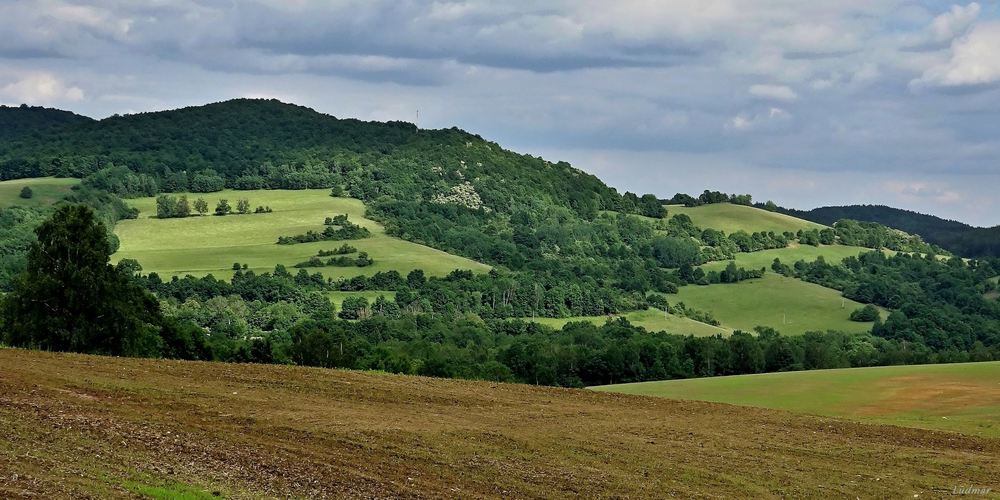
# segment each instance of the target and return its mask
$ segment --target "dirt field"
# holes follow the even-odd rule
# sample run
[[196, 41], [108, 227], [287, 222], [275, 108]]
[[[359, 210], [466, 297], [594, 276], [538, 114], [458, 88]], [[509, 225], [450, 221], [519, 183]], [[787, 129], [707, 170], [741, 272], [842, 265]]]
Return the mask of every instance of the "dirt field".
[[235, 497], [610, 497], [934, 497], [949, 496], [954, 486], [1000, 488], [1000, 440], [799, 415], [773, 410], [615, 394], [305, 368], [123, 359], [0, 349], [0, 497], [71, 497], [148, 496], [168, 498]]

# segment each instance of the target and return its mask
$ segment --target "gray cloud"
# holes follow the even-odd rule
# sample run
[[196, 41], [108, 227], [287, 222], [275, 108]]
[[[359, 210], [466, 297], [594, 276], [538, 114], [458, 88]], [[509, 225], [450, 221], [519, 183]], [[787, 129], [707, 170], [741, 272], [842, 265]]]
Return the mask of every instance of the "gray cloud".
[[799, 206], [852, 201], [892, 203], [979, 223], [1000, 223], [991, 196], [954, 197], [946, 193], [978, 193], [999, 174], [1000, 140], [992, 130], [1000, 114], [1000, 62], [993, 48], [1000, 32], [997, 5], [903, 0], [844, 0], [840, 2], [802, 2], [790, 0], [572, 0], [490, 2], [483, 0], [282, 0], [222, 1], [40, 0], [36, 2], [0, 1], [0, 102], [53, 105], [96, 116], [190, 105], [241, 96], [278, 97], [342, 117], [413, 120], [420, 108], [421, 126], [465, 128], [527, 152], [562, 154], [616, 186], [668, 194], [711, 187], [750, 192]]

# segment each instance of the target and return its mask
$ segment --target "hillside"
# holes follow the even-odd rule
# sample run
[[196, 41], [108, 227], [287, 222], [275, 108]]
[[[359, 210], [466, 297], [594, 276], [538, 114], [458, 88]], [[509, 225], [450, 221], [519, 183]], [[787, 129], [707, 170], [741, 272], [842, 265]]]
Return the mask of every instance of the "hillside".
[[[33, 178], [4, 181], [0, 181], [0, 209], [15, 205], [24, 206], [39, 207], [52, 205], [68, 194], [73, 186], [79, 184], [79, 179], [61, 178]], [[28, 199], [21, 198], [20, 193], [25, 186], [32, 190], [32, 197]]]
[[863, 221], [875, 222], [911, 233], [919, 235], [928, 242], [938, 245], [956, 254], [968, 257], [993, 257], [1000, 256], [1000, 226], [986, 228], [976, 227], [960, 222], [907, 210], [878, 205], [851, 205], [822, 207], [806, 211], [785, 209], [783, 211], [791, 215], [823, 224], [831, 224], [841, 219], [851, 219]]
[[[381, 224], [364, 218], [365, 206], [360, 200], [330, 197], [328, 190], [252, 190], [248, 191], [224, 191], [210, 194], [188, 193], [189, 200], [203, 198], [214, 208], [218, 199], [227, 199], [234, 205], [237, 199], [246, 198], [254, 207], [266, 206], [272, 209], [271, 213], [257, 214], [156, 219], [156, 198], [139, 198], [129, 202], [141, 211], [138, 219], [118, 222], [115, 231], [121, 241], [119, 251], [112, 257], [115, 262], [125, 258], [138, 260], [146, 273], [155, 272], [165, 279], [175, 275], [214, 276], [227, 279], [233, 275], [232, 263], [237, 262], [258, 273], [270, 272], [278, 263], [292, 269], [297, 264], [306, 262], [321, 250], [331, 250], [347, 243], [358, 250], [348, 255], [355, 258], [358, 252], [367, 252], [374, 262], [366, 267], [305, 267], [311, 273], [318, 272], [334, 279], [394, 270], [404, 275], [414, 269], [421, 269], [430, 276], [441, 276], [458, 269], [486, 272], [490, 266], [386, 235]], [[315, 242], [292, 245], [276, 245], [279, 237], [301, 234], [311, 230], [322, 232], [324, 219], [338, 214], [349, 214], [349, 221], [371, 230], [372, 237], [356, 240]]]
[[951, 431], [996, 438], [1000, 436], [1000, 362], [941, 365], [898, 366], [793, 372], [601, 386], [594, 390], [680, 399], [709, 401], [785, 410], [811, 414], [849, 418], [855, 420]]
[[777, 233], [794, 232], [801, 230], [822, 229], [824, 224], [819, 224], [784, 214], [764, 210], [756, 207], [727, 203], [715, 203], [693, 207], [686, 207], [682, 205], [667, 205], [668, 216], [679, 214], [684, 214], [690, 217], [696, 226], [703, 228], [710, 228], [731, 233], [741, 230], [749, 233], [758, 232], [773, 232]]
[[682, 302], [687, 306], [710, 312], [725, 328], [751, 331], [758, 326], [766, 326], [788, 335], [796, 335], [811, 331], [837, 330], [847, 332], [863, 332], [871, 330], [872, 322], [861, 323], [848, 320], [851, 312], [864, 305], [844, 297], [838, 291], [794, 278], [785, 277], [769, 272], [761, 279], [754, 279], [732, 284], [682, 287], [676, 297], [670, 297], [671, 302]]
[[259, 497], [576, 497], [580, 496], [677, 497], [928, 497], [948, 494], [954, 485], [992, 485], [1000, 462], [1000, 443], [996, 440], [716, 404], [483, 382], [468, 382], [323, 369], [110, 358], [0, 349], [0, 423], [9, 439], [0, 441], [0, 496], [79, 497]]

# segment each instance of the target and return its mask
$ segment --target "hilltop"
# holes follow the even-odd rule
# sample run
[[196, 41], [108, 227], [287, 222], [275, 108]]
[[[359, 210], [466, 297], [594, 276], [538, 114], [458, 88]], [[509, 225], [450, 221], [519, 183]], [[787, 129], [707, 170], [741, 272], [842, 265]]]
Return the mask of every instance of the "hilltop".
[[0, 449], [0, 496], [209, 498], [213, 495], [240, 497], [478, 497], [673, 496], [778, 497], [935, 496], [947, 494], [954, 485], [990, 485], [1000, 464], [1000, 445], [996, 440], [725, 405], [526, 386], [292, 367], [127, 359], [0, 349], [0, 423], [9, 439]]

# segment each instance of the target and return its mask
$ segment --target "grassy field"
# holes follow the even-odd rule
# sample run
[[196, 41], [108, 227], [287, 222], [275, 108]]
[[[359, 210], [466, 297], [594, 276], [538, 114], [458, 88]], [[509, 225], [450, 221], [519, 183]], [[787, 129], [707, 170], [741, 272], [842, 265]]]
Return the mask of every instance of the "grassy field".
[[340, 311], [343, 300], [348, 297], [355, 296], [361, 296], [367, 299], [369, 303], [374, 302], [379, 296], [383, 296], [388, 300], [392, 301], [395, 297], [395, 291], [377, 291], [367, 290], [365, 291], [338, 291], [326, 292], [326, 294], [338, 311]]
[[728, 235], [741, 229], [750, 233], [771, 231], [778, 233], [789, 231], [795, 232], [801, 229], [821, 229], [825, 226], [786, 215], [772, 212], [752, 207], [727, 203], [721, 203], [692, 207], [687, 207], [680, 205], [667, 205], [668, 218], [676, 214], [686, 214], [691, 218], [695, 225], [703, 229], [709, 228], [725, 231]]
[[[47, 178], [36, 178], [0, 181], [0, 208], [14, 205], [29, 206], [45, 206], [53, 204], [69, 192], [71, 187], [79, 183], [79, 179], [46, 177]], [[20, 192], [26, 186], [33, 190], [33, 197], [29, 199], [20, 198]]]
[[375, 264], [362, 268], [323, 267], [308, 270], [330, 277], [345, 277], [374, 274], [379, 271], [396, 270], [404, 274], [415, 268], [423, 269], [428, 275], [443, 275], [456, 269], [489, 270], [486, 265], [424, 246], [387, 236], [379, 223], [363, 218], [366, 209], [360, 200], [330, 197], [328, 190], [263, 190], [259, 191], [229, 191], [207, 194], [188, 194], [191, 202], [200, 196], [208, 202], [211, 210], [219, 199], [228, 199], [233, 206], [238, 198], [247, 198], [253, 207], [270, 206], [274, 213], [241, 215], [192, 217], [177, 219], [155, 219], [155, 198], [128, 200], [141, 211], [139, 219], [119, 222], [115, 231], [121, 241], [120, 250], [112, 257], [114, 261], [126, 258], [138, 259], [145, 272], [158, 272], [162, 277], [190, 274], [197, 276], [212, 274], [222, 279], [232, 275], [231, 265], [235, 262], [245, 263], [256, 272], [269, 271], [278, 263], [288, 266], [305, 261], [322, 249], [333, 249], [345, 242], [338, 241], [306, 243], [293, 245], [276, 245], [278, 236], [302, 234], [311, 229], [321, 231], [326, 217], [347, 212], [353, 222], [368, 228], [373, 233], [371, 238], [346, 242], [371, 255]]
[[944, 496], [956, 485], [996, 486], [1000, 460], [1000, 440], [907, 428], [864, 424], [766, 409], [586, 391], [285, 366], [249, 365], [99, 357], [0, 349], [0, 497], [73, 498], [203, 498], [215, 493], [223, 497], [262, 498], [547, 497], [900, 498]]
[[[838, 245], [825, 245], [817, 247], [794, 243], [787, 248], [765, 250], [756, 252], [736, 254], [734, 261], [738, 266], [748, 269], [755, 269], [764, 268], [770, 271], [773, 260], [778, 257], [784, 264], [791, 266], [797, 261], [804, 260], [811, 263], [821, 257], [831, 264], [839, 263], [845, 258], [874, 250], [862, 247]], [[715, 261], [700, 266], [706, 271], [713, 270], [720, 271], [726, 267], [730, 261]], [[895, 253], [887, 249], [886, 252]]]
[[932, 429], [945, 430], [995, 438], [1000, 437], [1000, 362], [938, 365], [882, 367], [779, 373], [601, 386], [595, 390], [655, 396], [677, 399], [690, 399], [795, 411], [812, 414]]
[[[670, 333], [699, 336], [710, 336], [718, 334], [729, 335], [731, 330], [692, 320], [687, 318], [669, 314], [653, 309], [642, 311], [633, 311], [621, 315], [634, 325], [643, 327], [650, 331], [666, 331]], [[608, 316], [583, 316], [567, 318], [524, 318], [559, 329], [571, 321], [588, 321], [601, 326], [608, 320]]]
[[870, 330], [872, 324], [849, 321], [850, 312], [863, 305], [843, 297], [838, 291], [793, 278], [789, 278], [768, 272], [763, 278], [728, 284], [719, 284], [704, 286], [690, 285], [681, 287], [677, 295], [666, 296], [672, 303], [681, 302], [696, 309], [708, 311], [727, 328], [750, 331], [757, 326], [770, 326], [785, 334], [793, 335], [815, 330], [824, 331], [830, 329], [848, 332], [860, 332]]

